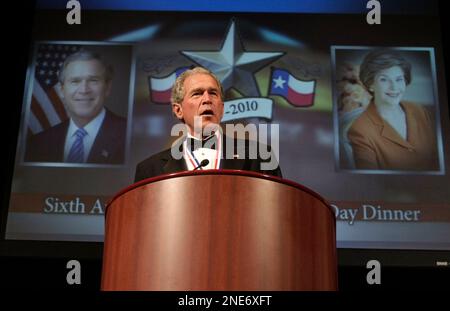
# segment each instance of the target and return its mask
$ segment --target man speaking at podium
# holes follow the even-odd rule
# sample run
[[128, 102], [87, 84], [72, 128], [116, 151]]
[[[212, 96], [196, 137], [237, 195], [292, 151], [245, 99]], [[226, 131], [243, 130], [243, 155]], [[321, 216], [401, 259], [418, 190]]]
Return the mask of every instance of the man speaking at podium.
[[[280, 177], [282, 176], [280, 167], [277, 160], [274, 168], [269, 168], [268, 161], [276, 160], [271, 151], [269, 159], [262, 159], [259, 152], [254, 152], [251, 148], [256, 148], [260, 151], [263, 146], [253, 141], [236, 139], [222, 134], [219, 124], [224, 113], [224, 91], [218, 78], [211, 72], [201, 67], [197, 67], [184, 72], [177, 78], [173, 87], [171, 97], [173, 114], [187, 127], [187, 135], [183, 135], [171, 148], [151, 156], [137, 165], [135, 177], [135, 182], [155, 176], [189, 170], [220, 169], [247, 170]], [[227, 152], [227, 148], [231, 149], [239, 151], [237, 152]], [[258, 156], [248, 156], [253, 153]], [[173, 156], [178, 153], [178, 157]]]

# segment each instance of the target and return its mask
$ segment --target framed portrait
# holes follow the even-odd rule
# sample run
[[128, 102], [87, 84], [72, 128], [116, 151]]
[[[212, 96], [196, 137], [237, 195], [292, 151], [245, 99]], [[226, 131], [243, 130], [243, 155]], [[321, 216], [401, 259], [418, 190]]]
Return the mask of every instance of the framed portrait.
[[130, 138], [134, 75], [132, 46], [124, 44], [100, 42], [52, 41], [52, 42], [36, 42], [29, 69], [24, 104], [24, 115], [21, 125], [21, 157], [23, 165], [76, 167], [123, 166], [127, 163]]
[[419, 47], [371, 47], [349, 46], [331, 46], [333, 74], [333, 104], [335, 147], [335, 162], [337, 170], [359, 173], [392, 174], [444, 174], [443, 154], [434, 52], [433, 48]]

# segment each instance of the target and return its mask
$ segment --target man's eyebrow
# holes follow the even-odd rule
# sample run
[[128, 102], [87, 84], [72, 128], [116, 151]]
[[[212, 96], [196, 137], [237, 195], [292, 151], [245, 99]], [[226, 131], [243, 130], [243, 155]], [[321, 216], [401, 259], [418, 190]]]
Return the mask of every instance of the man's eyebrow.
[[200, 91], [204, 91], [205, 89], [201, 87], [193, 89], [189, 92], [191, 93], [195, 93]]
[[218, 88], [214, 87], [205, 88], [201, 87], [193, 89], [190, 92], [190, 94], [198, 92], [202, 92], [203, 93], [206, 89], [209, 92], [213, 91], [217, 92], [219, 91]]

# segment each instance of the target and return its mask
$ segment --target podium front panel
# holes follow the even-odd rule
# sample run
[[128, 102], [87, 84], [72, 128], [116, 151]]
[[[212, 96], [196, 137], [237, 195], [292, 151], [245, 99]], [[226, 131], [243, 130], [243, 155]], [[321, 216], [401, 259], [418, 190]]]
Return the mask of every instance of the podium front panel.
[[165, 179], [143, 185], [122, 194], [112, 202], [107, 211], [102, 284], [102, 290], [255, 290], [337, 290], [337, 271], [335, 224], [334, 214], [326, 203], [310, 193], [284, 183], [243, 175], [217, 175], [191, 175]]

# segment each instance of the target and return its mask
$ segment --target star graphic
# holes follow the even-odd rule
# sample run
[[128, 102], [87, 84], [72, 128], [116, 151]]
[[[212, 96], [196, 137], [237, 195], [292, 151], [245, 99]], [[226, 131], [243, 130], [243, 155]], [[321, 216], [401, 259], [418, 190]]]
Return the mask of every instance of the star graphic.
[[245, 50], [242, 42], [236, 33], [235, 21], [232, 20], [227, 34], [221, 49], [218, 51], [209, 52], [203, 51], [182, 51], [181, 53], [196, 63], [206, 68], [215, 74], [221, 82], [225, 91], [232, 87], [238, 90], [242, 93], [248, 96], [260, 96], [254, 73], [258, 71], [283, 55], [283, 52], [248, 52]]
[[278, 76], [278, 78], [277, 79], [273, 79], [274, 84], [275, 82], [274, 88], [278, 88], [278, 87], [282, 89], [284, 88], [284, 83], [286, 83], [286, 80], [283, 80], [282, 76]]

